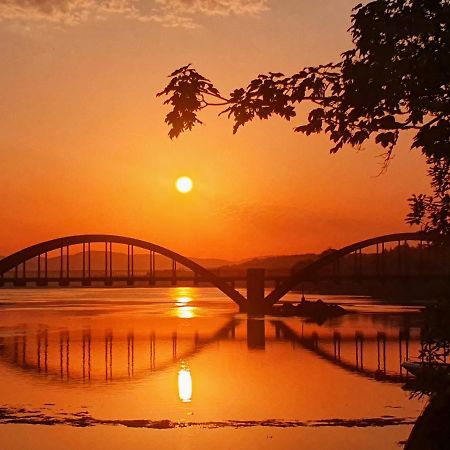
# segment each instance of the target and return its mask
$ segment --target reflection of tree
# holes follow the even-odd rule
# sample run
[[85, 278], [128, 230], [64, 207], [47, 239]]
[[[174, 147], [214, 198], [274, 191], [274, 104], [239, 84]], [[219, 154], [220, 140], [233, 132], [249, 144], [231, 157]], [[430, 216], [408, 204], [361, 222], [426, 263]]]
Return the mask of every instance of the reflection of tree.
[[438, 306], [434, 305], [426, 308], [425, 312], [425, 323], [422, 330], [422, 348], [419, 355], [422, 361], [429, 364], [442, 363], [446, 363], [450, 353], [450, 307], [447, 305], [442, 305]]
[[445, 450], [449, 448], [450, 438], [450, 395], [448, 393], [439, 395], [433, 395], [425, 409], [414, 426], [405, 446], [405, 450]]
[[446, 363], [449, 355], [450, 347], [450, 306], [429, 306], [425, 311], [426, 318], [422, 333], [422, 347], [418, 355], [425, 365], [422, 375], [417, 377], [410, 386], [413, 391], [413, 396], [429, 396], [429, 402], [414, 426], [405, 446], [405, 450], [441, 450], [448, 449], [450, 445], [450, 393], [449, 374], [446, 367], [439, 366], [440, 363]]

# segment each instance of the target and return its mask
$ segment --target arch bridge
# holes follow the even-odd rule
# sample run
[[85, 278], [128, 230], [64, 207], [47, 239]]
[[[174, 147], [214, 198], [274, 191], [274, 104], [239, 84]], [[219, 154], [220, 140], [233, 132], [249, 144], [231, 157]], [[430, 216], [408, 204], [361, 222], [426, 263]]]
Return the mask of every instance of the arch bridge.
[[337, 282], [348, 280], [356, 281], [373, 280], [383, 282], [387, 280], [409, 280], [413, 278], [421, 279], [450, 278], [450, 249], [447, 242], [441, 236], [433, 233], [415, 232], [413, 233], [399, 233], [380, 236], [357, 242], [337, 250], [332, 250], [324, 254], [315, 261], [303, 267], [300, 262], [292, 267], [290, 276], [286, 277], [275, 289], [266, 296], [264, 300], [267, 305], [273, 305], [289, 292], [305, 282], [315, 282], [323, 280], [329, 280]]
[[[241, 310], [256, 309], [262, 311], [276, 303], [285, 295], [305, 282], [355, 280], [376, 280], [422, 278], [448, 278], [450, 274], [448, 245], [434, 245], [442, 242], [442, 238], [429, 232], [389, 234], [357, 242], [337, 250], [333, 250], [306, 265], [300, 263], [293, 266], [289, 274], [267, 276], [262, 269], [251, 269], [243, 276], [222, 276], [200, 265], [191, 259], [161, 246], [145, 241], [117, 235], [81, 235], [58, 238], [30, 246], [0, 260], [0, 286], [25, 286], [30, 283], [45, 287], [50, 283], [57, 283], [63, 287], [77, 282], [85, 287], [99, 282], [109, 287], [116, 282], [122, 282], [129, 286], [137, 282], [145, 282], [152, 286], [161, 281], [175, 285], [179, 282], [210, 283], [238, 304]], [[127, 246], [127, 268], [120, 273], [113, 269], [113, 244]], [[100, 270], [92, 270], [92, 244], [104, 246], [104, 267]], [[135, 248], [147, 253], [147, 270], [135, 271]], [[157, 272], [155, 255], [164, 256], [171, 261], [171, 269]], [[71, 256], [70, 248], [79, 245], [81, 260], [77, 269], [71, 268]], [[234, 288], [234, 281], [247, 281], [247, 299]], [[49, 252], [59, 252], [58, 268], [49, 268]], [[268, 280], [275, 282], [276, 287], [265, 296], [264, 286]], [[193, 273], [177, 271], [178, 264], [188, 269]]]
[[[175, 285], [180, 278], [177, 274], [177, 265], [179, 264], [192, 271], [194, 284], [201, 281], [211, 283], [240, 306], [245, 302], [245, 298], [229, 283], [207, 269], [188, 258], [164, 247], [145, 241], [117, 235], [79, 235], [54, 239], [28, 247], [0, 260], [0, 283], [4, 285], [11, 282], [13, 286], [25, 286], [29, 283], [35, 283], [39, 286], [46, 286], [50, 283], [55, 282], [62, 286], [67, 286], [71, 283], [80, 283], [84, 286], [90, 286], [96, 282], [101, 282], [110, 287], [114, 282], [125, 282], [129, 287], [137, 281], [147, 281], [149, 285], [154, 285], [158, 281], [165, 281]], [[121, 244], [127, 246], [127, 259], [126, 272], [121, 274], [113, 273], [113, 244]], [[104, 271], [93, 270], [92, 263], [92, 244], [104, 244]], [[148, 270], [142, 274], [135, 271], [135, 248], [145, 250], [148, 254]], [[81, 270], [75, 271], [70, 269], [70, 246], [81, 246]], [[157, 276], [156, 271], [156, 255], [161, 255], [171, 260], [171, 269], [168, 274]], [[59, 269], [57, 274], [49, 272], [49, 260], [48, 253], [59, 250]], [[33, 273], [27, 272], [27, 268], [33, 260], [34, 264]]]

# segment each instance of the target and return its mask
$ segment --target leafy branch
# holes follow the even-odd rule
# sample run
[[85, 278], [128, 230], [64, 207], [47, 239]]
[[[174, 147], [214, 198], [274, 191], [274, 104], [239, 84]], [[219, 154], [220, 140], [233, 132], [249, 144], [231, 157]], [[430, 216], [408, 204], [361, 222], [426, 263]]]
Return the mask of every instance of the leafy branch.
[[166, 97], [165, 103], [172, 107], [165, 120], [170, 127], [169, 136], [173, 138], [203, 122], [199, 118], [200, 111], [208, 107], [220, 107], [219, 115], [225, 115], [233, 121], [233, 133], [256, 118], [264, 120], [277, 116], [289, 121], [296, 117], [299, 104], [311, 106], [305, 122], [294, 126], [294, 131], [306, 134], [325, 133], [332, 143], [330, 153], [336, 153], [345, 145], [359, 147], [368, 140], [372, 140], [383, 148], [384, 168], [388, 165], [402, 133], [410, 131], [414, 132], [411, 148], [421, 150], [427, 159], [433, 192], [432, 197], [422, 194], [411, 197], [411, 211], [407, 218], [408, 223], [450, 234], [449, 194], [450, 144], [450, 0], [374, 0], [364, 5], [358, 4], [353, 10], [350, 30], [354, 47], [342, 54], [338, 62], [304, 68], [289, 77], [276, 71], [258, 75], [244, 87], [235, 89], [228, 95], [222, 95], [212, 82], [189, 65], [182, 67], [171, 74], [169, 84], [157, 95]]

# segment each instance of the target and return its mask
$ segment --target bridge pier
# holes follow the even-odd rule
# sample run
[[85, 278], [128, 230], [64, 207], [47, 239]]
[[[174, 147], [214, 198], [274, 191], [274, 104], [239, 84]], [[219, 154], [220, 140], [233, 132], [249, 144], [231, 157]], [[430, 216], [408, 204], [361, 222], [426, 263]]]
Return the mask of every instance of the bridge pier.
[[248, 315], [253, 316], [264, 316], [265, 312], [264, 296], [265, 282], [265, 269], [261, 269], [247, 269], [247, 301], [243, 312], [247, 312]]

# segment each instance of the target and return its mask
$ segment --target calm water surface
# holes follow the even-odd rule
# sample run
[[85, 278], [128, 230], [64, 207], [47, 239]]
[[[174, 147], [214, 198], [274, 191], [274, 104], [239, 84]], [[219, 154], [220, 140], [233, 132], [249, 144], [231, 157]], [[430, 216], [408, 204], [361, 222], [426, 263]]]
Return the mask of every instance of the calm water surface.
[[[410, 393], [402, 389], [405, 380], [399, 364], [408, 355], [417, 355], [420, 323], [416, 308], [384, 306], [369, 298], [324, 296], [325, 300], [343, 304], [354, 313], [319, 324], [296, 318], [269, 318], [248, 321], [246, 316], [237, 314], [235, 305], [215, 289], [202, 288], [128, 289], [36, 289], [0, 291], [0, 449], [113, 449], [134, 448], [200, 449], [208, 446], [215, 449], [247, 448], [322, 449], [397, 449], [407, 439], [413, 423], [424, 407], [426, 400], [410, 399]], [[299, 300], [293, 293], [288, 299]]]

